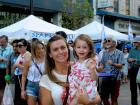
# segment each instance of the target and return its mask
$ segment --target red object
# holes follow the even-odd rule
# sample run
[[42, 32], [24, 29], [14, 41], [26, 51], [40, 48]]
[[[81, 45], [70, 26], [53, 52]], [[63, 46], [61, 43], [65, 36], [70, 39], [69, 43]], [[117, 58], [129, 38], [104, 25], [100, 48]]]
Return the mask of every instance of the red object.
[[19, 64], [23, 64], [23, 61], [19, 61]]

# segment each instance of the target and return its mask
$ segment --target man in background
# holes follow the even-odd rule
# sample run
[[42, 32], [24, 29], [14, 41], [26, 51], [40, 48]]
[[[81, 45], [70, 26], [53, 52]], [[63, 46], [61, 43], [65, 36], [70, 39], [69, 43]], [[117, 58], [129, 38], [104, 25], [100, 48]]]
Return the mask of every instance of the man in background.
[[128, 61], [130, 66], [130, 84], [131, 98], [131, 104], [134, 105], [138, 105], [137, 94], [137, 85], [139, 85], [139, 89], [140, 88], [140, 84], [138, 84], [136, 82], [136, 78], [138, 71], [140, 67], [140, 36], [136, 37], [135, 37], [133, 41], [134, 48], [132, 49], [131, 50], [128, 57]]
[[4, 77], [7, 73], [8, 74], [7, 72], [6, 74], [7, 62], [8, 60], [10, 55], [12, 54], [13, 50], [12, 46], [9, 44], [8, 43], [8, 37], [6, 35], [2, 35], [1, 37], [0, 35], [0, 102], [1, 104], [1, 100], [2, 98], [5, 85], [6, 85]]

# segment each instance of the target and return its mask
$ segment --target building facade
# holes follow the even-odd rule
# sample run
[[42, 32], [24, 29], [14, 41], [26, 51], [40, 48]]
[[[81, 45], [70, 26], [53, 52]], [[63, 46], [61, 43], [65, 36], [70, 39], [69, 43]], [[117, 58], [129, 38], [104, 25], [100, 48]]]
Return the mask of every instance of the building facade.
[[14, 23], [23, 18], [29, 15], [29, 14], [33, 14], [40, 17], [41, 18], [47, 21], [55, 24], [61, 26], [61, 13], [63, 9], [62, 10], [63, 6], [63, 0], [0, 0], [0, 28], [2, 28], [10, 24]]
[[101, 21], [104, 16], [104, 24], [109, 27], [123, 33], [127, 34], [128, 32], [128, 26], [130, 22], [131, 24], [134, 35], [140, 35], [140, 0], [96, 0], [96, 11], [97, 11], [96, 13], [98, 18], [97, 19]]

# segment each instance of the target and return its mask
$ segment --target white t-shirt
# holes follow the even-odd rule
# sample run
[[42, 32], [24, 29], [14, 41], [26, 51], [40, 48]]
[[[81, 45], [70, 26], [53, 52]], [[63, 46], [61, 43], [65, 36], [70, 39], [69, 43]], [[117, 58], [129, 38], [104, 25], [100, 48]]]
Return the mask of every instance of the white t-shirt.
[[[33, 82], [39, 82], [41, 78], [42, 75], [40, 73], [41, 72], [43, 74], [45, 70], [45, 62], [43, 62], [38, 64], [36, 63], [38, 67], [39, 68], [36, 67], [34, 63], [33, 64], [33, 60], [31, 64], [32, 65], [30, 65], [27, 77], [27, 79]], [[38, 71], [38, 68], [40, 69]], [[40, 72], [39, 71], [40, 70]]]
[[[63, 103], [62, 95], [64, 94], [65, 90], [65, 88], [55, 83], [50, 80], [47, 74], [42, 76], [39, 84], [40, 86], [45, 88], [49, 90], [50, 92], [51, 90], [51, 94], [53, 99], [54, 105], [62, 105]], [[68, 75], [63, 75], [59, 74], [56, 72], [54, 71], [56, 70], [53, 70], [53, 74], [57, 77], [56, 78], [63, 82], [66, 82], [67, 76]], [[47, 101], [47, 96], [46, 99]]]
[[[17, 59], [15, 63], [15, 64], [19, 64], [23, 65], [24, 60], [24, 56], [27, 54], [31, 55], [30, 52], [26, 51], [23, 55], [20, 54]], [[21, 75], [22, 73], [22, 71], [18, 68], [17, 67], [14, 73], [16, 75]]]

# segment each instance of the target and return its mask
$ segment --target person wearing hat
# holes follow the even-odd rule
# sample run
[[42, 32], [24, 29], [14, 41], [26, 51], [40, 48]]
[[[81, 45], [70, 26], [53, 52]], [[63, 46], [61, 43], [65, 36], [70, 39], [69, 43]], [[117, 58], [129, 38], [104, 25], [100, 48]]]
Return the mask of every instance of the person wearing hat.
[[[101, 98], [103, 102], [104, 105], [118, 105], [118, 99], [120, 87], [121, 73], [121, 68], [123, 67], [124, 63], [124, 61], [123, 52], [117, 49], [116, 50], [117, 42], [117, 38], [116, 40], [115, 36], [109, 35], [106, 40], [106, 50], [103, 52], [102, 59], [101, 59], [99, 67], [104, 69], [103, 70], [107, 73], [109, 73], [113, 75], [114, 76], [110, 76], [102, 77], [101, 91], [100, 95], [101, 93]], [[111, 95], [111, 101], [110, 103], [109, 98]]]
[[131, 98], [131, 104], [134, 105], [138, 105], [137, 94], [137, 85], [139, 85], [139, 90], [140, 88], [140, 84], [137, 84], [136, 82], [136, 78], [140, 65], [140, 36], [138, 36], [134, 38], [133, 41], [134, 48], [132, 49], [131, 50], [128, 57], [128, 61], [130, 66], [130, 84]]

